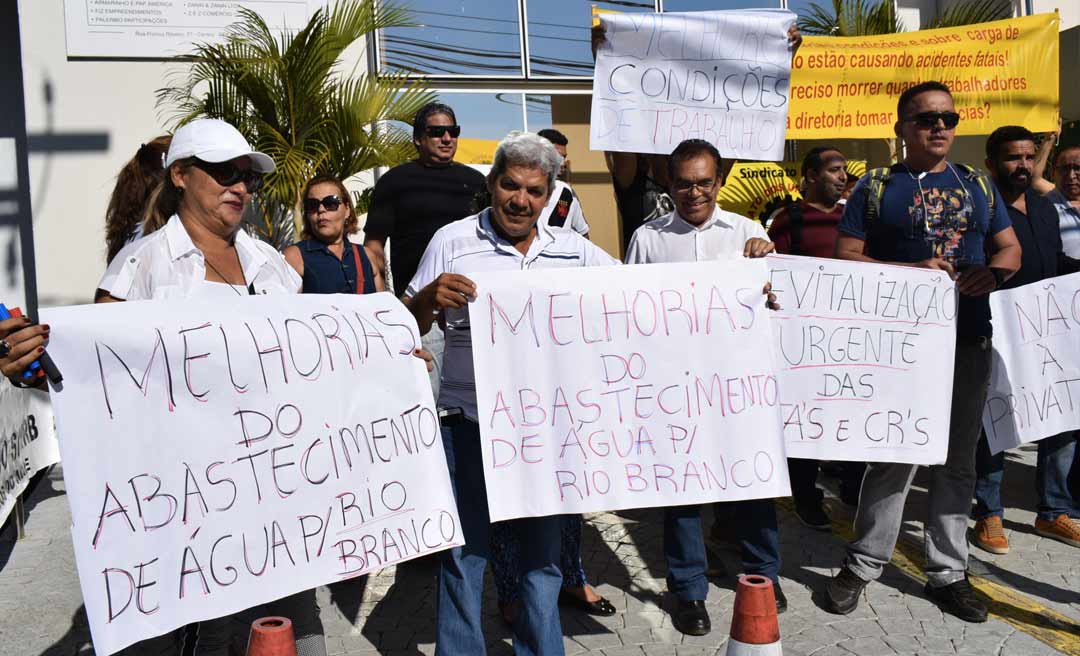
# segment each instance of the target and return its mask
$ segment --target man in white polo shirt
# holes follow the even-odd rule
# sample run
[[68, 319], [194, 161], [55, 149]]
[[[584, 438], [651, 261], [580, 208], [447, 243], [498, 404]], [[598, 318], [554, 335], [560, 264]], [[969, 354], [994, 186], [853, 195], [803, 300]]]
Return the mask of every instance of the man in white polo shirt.
[[[722, 157], [711, 143], [697, 138], [679, 143], [668, 159], [668, 170], [675, 211], [644, 224], [633, 233], [625, 263], [697, 262], [738, 257], [762, 257], [774, 249], [763, 227], [750, 219], [721, 209], [715, 201], [721, 183]], [[684, 634], [699, 636], [710, 632], [711, 622], [704, 604], [708, 588], [706, 577], [707, 560], [699, 505], [665, 508], [664, 549], [669, 569], [667, 580], [669, 591], [678, 597], [678, 608], [673, 617], [673, 625]], [[744, 573], [768, 576], [774, 583], [778, 613], [786, 609], [787, 601], [778, 583], [780, 560], [775, 508], [771, 499], [734, 502], [735, 532], [740, 542]], [[753, 439], [749, 436], [729, 436], [734, 439]]]
[[[490, 522], [484, 481], [467, 302], [476, 298], [476, 285], [462, 273], [611, 265], [619, 262], [573, 231], [552, 229], [538, 220], [549, 198], [562, 159], [550, 142], [534, 134], [513, 132], [499, 144], [487, 182], [491, 195], [491, 207], [439, 229], [430, 242], [403, 299], [425, 335], [436, 319], [445, 326], [446, 336], [439, 404], [443, 417], [443, 440], [466, 546], [443, 552], [439, 579], [436, 654], [451, 656], [486, 653], [480, 615], [484, 573], [490, 558]], [[517, 520], [515, 526], [522, 549], [520, 556], [522, 608], [514, 624], [516, 654], [549, 656], [564, 654], [557, 600], [562, 580], [559, 568], [561, 516]]]

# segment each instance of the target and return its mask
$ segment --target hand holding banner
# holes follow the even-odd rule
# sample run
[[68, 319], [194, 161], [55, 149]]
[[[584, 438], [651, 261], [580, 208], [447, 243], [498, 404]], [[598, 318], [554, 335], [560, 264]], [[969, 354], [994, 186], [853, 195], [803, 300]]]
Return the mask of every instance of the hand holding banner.
[[762, 291], [767, 276], [764, 261], [736, 261], [604, 267], [471, 275], [479, 295], [470, 308], [478, 407], [490, 515], [493, 521], [523, 517], [784, 496], [790, 492], [781, 438], [777, 382], [772, 373], [772, 334]]
[[340, 295], [134, 302], [44, 310], [42, 315], [53, 327], [49, 349], [66, 376], [63, 388], [52, 395], [61, 440], [65, 481], [73, 519], [72, 534], [83, 595], [97, 653], [106, 654], [188, 623], [224, 615], [323, 584], [359, 575], [461, 543], [461, 536], [427, 374], [412, 351], [419, 343], [415, 321], [398, 301], [385, 293], [366, 296]]
[[599, 16], [607, 38], [598, 50], [594, 77], [590, 149], [668, 154], [684, 139], [699, 138], [713, 143], [724, 157], [777, 161], [783, 157], [790, 78], [790, 55], [787, 30], [796, 21], [793, 13], [777, 9], [649, 14], [603, 14]]
[[782, 309], [770, 315], [775, 323], [776, 353], [786, 451], [790, 457], [817, 459], [941, 464], [946, 460], [951, 410], [955, 341], [956, 290], [953, 281], [943, 272], [897, 266], [805, 257], [768, 256], [772, 285]]

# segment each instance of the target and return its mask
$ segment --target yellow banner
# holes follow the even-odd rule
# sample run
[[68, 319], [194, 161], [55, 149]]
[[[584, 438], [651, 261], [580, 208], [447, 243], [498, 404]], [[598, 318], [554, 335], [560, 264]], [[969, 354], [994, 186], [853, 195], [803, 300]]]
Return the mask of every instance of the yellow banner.
[[[801, 162], [738, 162], [734, 164], [718, 194], [717, 201], [723, 209], [762, 222], [777, 208], [801, 197], [799, 189]], [[847, 173], [860, 178], [867, 170], [866, 162], [862, 160], [851, 160], [846, 162]]]
[[458, 148], [455, 155], [455, 161], [464, 164], [492, 164], [495, 150], [499, 142], [498, 140], [492, 140], [468, 138], [463, 137], [458, 139]]
[[1059, 42], [1057, 14], [1051, 13], [966, 26], [868, 37], [806, 37], [793, 61], [787, 139], [800, 139], [893, 137], [897, 100], [904, 90], [923, 81], [938, 80], [950, 86], [961, 121], [957, 130], [960, 135], [988, 134], [1002, 125], [1021, 125], [1036, 132], [1056, 129], [1059, 94]]

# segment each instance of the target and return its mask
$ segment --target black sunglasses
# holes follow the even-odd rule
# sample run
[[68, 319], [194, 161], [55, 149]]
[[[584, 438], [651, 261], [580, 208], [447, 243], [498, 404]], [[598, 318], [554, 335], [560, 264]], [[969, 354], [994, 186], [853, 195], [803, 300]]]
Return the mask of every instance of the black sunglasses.
[[955, 112], [920, 112], [909, 117], [904, 121], [915, 123], [918, 127], [927, 128], [935, 128], [940, 120], [944, 125], [945, 129], [952, 129], [956, 128], [960, 120], [960, 115]]
[[434, 126], [426, 126], [424, 129], [426, 136], [430, 138], [442, 138], [448, 131], [452, 138], [458, 138], [462, 128], [458, 125], [452, 125], [446, 126], [436, 125]]
[[192, 165], [206, 173], [218, 184], [223, 187], [230, 187], [242, 181], [248, 193], [254, 193], [262, 187], [264, 181], [262, 173], [250, 168], [244, 169], [239, 168], [230, 161], [217, 163], [207, 162], [197, 158], [192, 159]]
[[342, 199], [336, 195], [328, 195], [321, 199], [313, 198], [305, 198], [303, 202], [303, 208], [305, 215], [316, 214], [321, 206], [330, 212], [336, 211], [343, 203]]

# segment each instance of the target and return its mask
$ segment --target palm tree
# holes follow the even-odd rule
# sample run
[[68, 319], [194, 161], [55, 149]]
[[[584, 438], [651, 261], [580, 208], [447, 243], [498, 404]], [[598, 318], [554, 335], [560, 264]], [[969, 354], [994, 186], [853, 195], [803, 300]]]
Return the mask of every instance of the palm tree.
[[[863, 36], [887, 34], [903, 31], [905, 27], [897, 14], [893, 0], [833, 0], [827, 5], [812, 3], [805, 15], [798, 17], [798, 25], [801, 31], [808, 35], [847, 36]], [[921, 25], [920, 29], [933, 29], [993, 21], [1012, 17], [1012, 4], [1010, 0], [962, 0]]]
[[342, 70], [343, 51], [375, 30], [412, 25], [409, 14], [402, 6], [371, 0], [342, 0], [317, 11], [303, 28], [294, 32], [274, 32], [256, 12], [239, 8], [240, 20], [230, 27], [222, 44], [198, 44], [190, 54], [177, 59], [189, 65], [174, 73], [167, 86], [157, 91], [158, 107], [173, 111], [177, 126], [199, 117], [220, 118], [236, 126], [255, 147], [271, 156], [278, 166], [254, 200], [248, 225], [257, 236], [281, 248], [294, 241], [301, 225], [300, 194], [307, 179], [318, 174], [332, 174], [343, 180], [374, 167], [396, 165], [414, 156], [411, 134], [391, 122], [410, 122], [417, 109], [435, 98], [421, 82], [399, 76], [351, 75]]

